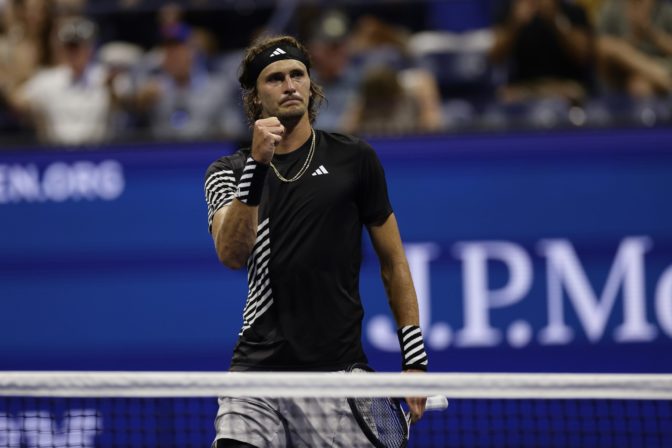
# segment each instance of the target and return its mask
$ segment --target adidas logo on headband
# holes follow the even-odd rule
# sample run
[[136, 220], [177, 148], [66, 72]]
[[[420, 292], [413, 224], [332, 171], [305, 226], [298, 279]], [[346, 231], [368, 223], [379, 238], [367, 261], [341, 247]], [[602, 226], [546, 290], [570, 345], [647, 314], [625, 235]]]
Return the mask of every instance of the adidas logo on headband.
[[241, 85], [245, 88], [252, 88], [255, 84], [257, 79], [264, 68], [270, 64], [280, 60], [292, 59], [297, 60], [304, 64], [310, 74], [310, 62], [307, 55], [300, 49], [290, 43], [286, 43], [280, 42], [276, 48], [272, 46], [262, 51], [253, 58], [249, 63], [248, 68], [245, 73], [245, 77], [240, 78]]

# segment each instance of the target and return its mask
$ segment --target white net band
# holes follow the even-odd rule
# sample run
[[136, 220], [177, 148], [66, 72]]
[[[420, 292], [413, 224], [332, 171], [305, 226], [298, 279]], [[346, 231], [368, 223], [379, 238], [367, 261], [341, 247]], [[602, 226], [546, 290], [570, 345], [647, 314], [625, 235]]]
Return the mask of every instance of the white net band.
[[367, 397], [389, 396], [392, 390], [396, 396], [418, 396], [443, 395], [449, 398], [522, 398], [555, 399], [571, 398], [663, 400], [672, 400], [672, 374], [551, 374], [545, 373], [523, 374], [499, 373], [438, 373], [416, 374], [383, 373], [369, 374], [273, 372], [236, 373], [190, 372], [18, 372], [0, 372], [0, 396], [105, 397], [205, 397], [228, 396], [303, 397]]

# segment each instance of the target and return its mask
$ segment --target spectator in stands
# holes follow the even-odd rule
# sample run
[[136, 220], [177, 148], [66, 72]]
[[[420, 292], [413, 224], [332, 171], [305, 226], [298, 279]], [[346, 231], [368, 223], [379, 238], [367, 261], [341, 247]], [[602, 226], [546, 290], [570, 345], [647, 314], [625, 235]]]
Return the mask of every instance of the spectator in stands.
[[654, 0], [609, 0], [604, 3], [598, 22], [601, 71], [609, 85], [623, 91], [636, 98], [647, 98], [659, 95], [665, 95], [672, 92], [672, 6], [669, 2]]
[[200, 139], [240, 133], [244, 125], [239, 119], [240, 114], [226, 111], [236, 107], [234, 99], [230, 97], [217, 78], [209, 73], [203, 65], [199, 63], [196, 52], [191, 40], [192, 34], [191, 28], [183, 23], [165, 24], [161, 29], [162, 45], [162, 64], [159, 73], [149, 75], [148, 79], [141, 81], [136, 103], [139, 111], [148, 115], [149, 125], [154, 136], [165, 139]]
[[587, 15], [592, 26], [593, 26], [597, 23], [597, 19], [600, 10], [602, 6], [603, 0], [575, 0], [575, 3], [579, 5], [583, 8]]
[[17, 87], [27, 80], [40, 68], [52, 66], [54, 62], [54, 54], [50, 39], [53, 27], [53, 17], [50, 13], [52, 3], [48, 0], [11, 0], [5, 7], [6, 32], [0, 39], [0, 81], [5, 88], [11, 90]]
[[402, 134], [431, 132], [441, 130], [443, 123], [441, 107], [441, 97], [436, 79], [432, 73], [416, 66], [408, 46], [409, 33], [405, 29], [370, 16], [364, 16], [359, 19], [353, 31], [353, 50], [361, 61], [363, 74], [358, 90], [358, 94], [348, 111], [344, 127], [346, 132], [364, 134]]
[[[189, 42], [194, 51], [193, 52], [194, 56], [199, 59], [193, 63], [201, 64], [210, 70], [213, 64], [212, 61], [218, 57], [218, 45], [217, 40], [212, 32], [208, 29], [202, 27], [190, 26], [190, 33]], [[170, 2], [162, 5], [157, 12], [157, 19], [160, 30], [169, 29], [172, 27], [178, 27], [185, 22], [184, 16], [185, 14], [184, 5], [176, 2]]]
[[53, 31], [54, 17], [51, 13], [53, 6], [51, 0], [10, 0], [5, 3], [4, 8], [0, 8], [4, 31], [0, 36], [0, 129], [18, 129], [19, 125], [18, 118], [11, 114], [7, 103], [8, 99], [24, 82], [35, 74], [39, 69], [53, 66], [55, 62], [54, 50], [50, 39]]
[[418, 69], [407, 69], [399, 72], [388, 66], [379, 66], [367, 70], [361, 83], [358, 96], [347, 116], [345, 123], [345, 132], [350, 133], [379, 135], [390, 134], [394, 135], [438, 131], [442, 125], [441, 118], [439, 92], [434, 79], [428, 72]]
[[350, 51], [348, 34], [349, 30], [349, 21], [346, 15], [339, 11], [333, 10], [327, 12], [318, 20], [308, 40], [307, 45], [313, 62], [312, 75], [316, 82], [322, 86], [328, 100], [323, 106], [316, 120], [316, 127], [330, 131], [343, 131], [345, 123], [345, 116], [356, 96], [361, 73], [360, 69], [353, 63]]
[[358, 94], [346, 115], [344, 130], [348, 133], [373, 134], [402, 134], [441, 131], [443, 124], [440, 93], [436, 79], [432, 73], [425, 69], [416, 67], [407, 44], [409, 35], [404, 28], [398, 27], [371, 16], [363, 16], [358, 22], [353, 33], [355, 52], [363, 59], [362, 66], [363, 77], [359, 85]]
[[494, 27], [495, 40], [490, 55], [493, 62], [507, 66], [508, 79], [500, 92], [500, 99], [506, 102], [521, 102], [542, 98], [560, 98], [577, 104], [584, 99], [591, 86], [593, 66], [594, 43], [592, 30], [585, 11], [578, 5], [562, 0], [510, 0], [505, 2]]
[[103, 67], [93, 63], [94, 45], [96, 34], [96, 25], [88, 19], [81, 17], [72, 17], [64, 20], [57, 33], [58, 49], [64, 62], [59, 65], [39, 71], [33, 76], [17, 91], [11, 95], [11, 103], [14, 108], [27, 117], [36, 129], [41, 140], [51, 144], [70, 145], [97, 144], [108, 138], [110, 118], [115, 102], [115, 95], [112, 88], [114, 74], [109, 72]]
[[382, 61], [400, 63], [406, 59], [410, 53], [407, 45], [410, 38], [410, 33], [403, 26], [399, 26], [392, 24], [372, 15], [364, 15], [358, 19], [353, 29], [351, 39], [352, 50], [355, 55], [375, 59], [371, 64], [376, 65]]

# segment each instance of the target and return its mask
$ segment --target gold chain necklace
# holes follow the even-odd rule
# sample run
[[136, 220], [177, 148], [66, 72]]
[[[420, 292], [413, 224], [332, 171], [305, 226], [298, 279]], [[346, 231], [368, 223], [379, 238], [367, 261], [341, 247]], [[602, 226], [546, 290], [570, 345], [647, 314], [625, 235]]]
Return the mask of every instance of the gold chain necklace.
[[277, 177], [282, 181], [286, 183], [290, 183], [299, 180], [309, 167], [312, 160], [315, 148], [315, 142], [316, 140], [315, 135], [315, 131], [311, 128], [312, 139], [310, 148], [309, 153], [303, 166], [295, 176], [290, 179], [288, 179], [281, 175], [277, 169], [271, 161], [270, 165]]

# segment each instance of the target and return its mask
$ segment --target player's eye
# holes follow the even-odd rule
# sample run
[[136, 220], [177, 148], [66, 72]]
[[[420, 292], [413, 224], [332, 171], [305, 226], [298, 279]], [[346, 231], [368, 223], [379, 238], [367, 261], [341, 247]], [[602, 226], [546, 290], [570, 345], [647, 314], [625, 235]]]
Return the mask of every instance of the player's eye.
[[294, 79], [300, 79], [304, 77], [305, 75], [305, 73], [301, 70], [295, 70], [290, 73], [290, 76]]
[[284, 75], [280, 73], [274, 73], [276, 74], [271, 74], [267, 79], [268, 82], [273, 83], [278, 83], [283, 81], [284, 79]]

